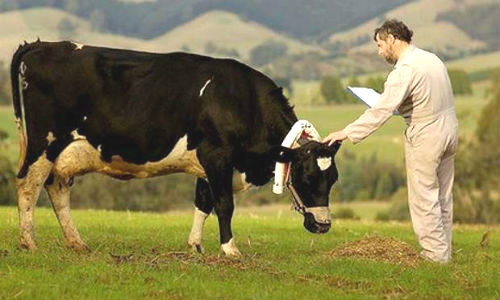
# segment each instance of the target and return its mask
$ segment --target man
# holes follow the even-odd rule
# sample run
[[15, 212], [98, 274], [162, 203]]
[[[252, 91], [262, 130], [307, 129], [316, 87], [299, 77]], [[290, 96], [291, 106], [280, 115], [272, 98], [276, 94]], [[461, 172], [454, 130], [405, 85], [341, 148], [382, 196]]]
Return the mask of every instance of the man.
[[412, 32], [402, 21], [391, 19], [375, 30], [373, 37], [378, 46], [378, 54], [382, 56], [391, 64], [395, 65], [384, 84], [384, 91], [375, 106], [368, 109], [356, 120], [342, 130], [330, 133], [323, 141], [331, 144], [336, 141], [341, 141], [347, 138], [354, 143], [358, 143], [383, 125], [392, 115], [394, 110], [398, 110], [408, 126], [405, 132], [405, 158], [407, 174], [408, 198], [413, 227], [422, 248], [421, 256], [433, 261], [445, 263], [451, 260], [452, 221], [452, 188], [454, 176], [454, 159], [458, 141], [458, 124], [455, 113], [451, 86], [445, 65], [436, 55], [415, 47], [411, 44]]

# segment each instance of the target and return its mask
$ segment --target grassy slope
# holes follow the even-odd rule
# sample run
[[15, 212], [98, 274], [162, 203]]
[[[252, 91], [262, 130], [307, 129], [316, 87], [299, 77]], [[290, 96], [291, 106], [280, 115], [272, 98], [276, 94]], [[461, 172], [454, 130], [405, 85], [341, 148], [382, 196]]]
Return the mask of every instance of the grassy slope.
[[203, 53], [207, 42], [212, 41], [219, 47], [227, 49], [235, 48], [244, 58], [248, 58], [250, 49], [270, 39], [287, 44], [289, 53], [300, 53], [312, 51], [321, 52], [321, 48], [305, 44], [275, 32], [257, 23], [244, 21], [234, 14], [218, 11], [209, 12], [191, 21], [176, 28], [164, 35], [152, 40], [145, 40], [112, 34], [93, 32], [88, 21], [74, 16], [66, 12], [52, 8], [45, 7], [0, 13], [0, 60], [8, 62], [18, 45], [24, 40], [33, 41], [39, 37], [45, 41], [54, 41], [61, 40], [58, 28], [59, 22], [65, 17], [78, 27], [70, 39], [85, 44], [159, 52], [179, 51], [183, 46], [187, 46], [194, 52]]
[[25, 40], [31, 42], [35, 40], [39, 37], [44, 41], [56, 41], [61, 40], [57, 26], [62, 19], [66, 18], [78, 26], [75, 33], [71, 38], [72, 40], [87, 44], [121, 48], [142, 49], [144, 42], [143, 40], [116, 35], [102, 33], [92, 32], [88, 21], [74, 16], [66, 12], [52, 8], [44, 7], [10, 12], [0, 13], [0, 46], [0, 59], [6, 62], [10, 62], [12, 55], [17, 48], [17, 46]]
[[184, 45], [189, 47], [191, 51], [203, 53], [207, 42], [213, 41], [217, 47], [221, 47], [227, 49], [236, 49], [243, 58], [248, 58], [250, 50], [254, 47], [266, 41], [271, 40], [282, 42], [288, 46], [288, 53], [321, 52], [322, 50], [316, 46], [307, 45], [275, 32], [257, 23], [243, 20], [238, 16], [232, 13], [221, 11], [210, 11], [185, 24], [175, 28], [164, 35], [157, 38], [152, 41], [149, 47], [153, 48], [157, 45], [162, 45], [157, 49], [161, 51], [172, 49], [181, 49]]
[[[233, 220], [235, 236], [240, 249], [245, 254], [242, 260], [236, 261], [219, 258], [218, 231], [215, 217], [210, 216], [205, 227], [204, 244], [207, 252], [204, 259], [187, 258], [185, 242], [190, 229], [191, 213], [176, 212], [159, 214], [95, 211], [73, 211], [75, 221], [85, 239], [95, 251], [88, 255], [80, 255], [64, 249], [62, 236], [52, 212], [47, 209], [37, 209], [36, 214], [39, 250], [33, 254], [17, 251], [17, 213], [15, 208], [0, 208], [0, 299], [235, 299], [424, 299], [498, 299], [500, 295], [498, 284], [500, 277], [500, 229], [481, 226], [456, 225], [454, 232], [454, 263], [444, 266], [424, 262], [414, 268], [354, 258], [332, 259], [326, 253], [345, 242], [373, 235], [391, 236], [417, 247], [410, 223], [382, 223], [347, 221], [336, 221], [328, 234], [319, 236], [305, 232], [298, 215], [288, 211], [273, 211], [266, 208], [261, 212], [256, 208], [237, 211]], [[482, 235], [487, 229], [492, 229], [490, 246], [484, 249], [479, 246]], [[110, 257], [110, 253], [123, 256], [133, 255], [129, 261], [118, 263]]]
[[448, 68], [453, 69], [461, 69], [467, 72], [473, 72], [482, 70], [487, 69], [500, 67], [500, 51], [493, 52], [471, 56], [460, 59], [454, 60], [447, 63]]
[[[461, 50], [473, 49], [484, 46], [484, 43], [470, 37], [464, 32], [451, 23], [445, 22], [436, 22], [435, 19], [438, 14], [452, 9], [458, 5], [452, 0], [443, 0], [439, 1], [427, 0], [419, 0], [404, 5], [392, 10], [357, 27], [331, 36], [330, 42], [342, 41], [341, 42], [353, 41], [360, 37], [369, 35], [370, 41], [349, 51], [354, 52], [360, 52], [369, 53], [375, 51], [371, 39], [371, 35], [374, 29], [380, 25], [381, 20], [388, 18], [397, 18], [402, 20], [415, 32], [414, 36], [415, 44], [421, 47], [429, 49], [437, 49], [450, 51], [452, 49], [463, 49]], [[470, 0], [464, 1], [464, 5], [470, 5], [482, 3], [489, 3], [495, 0], [489, 0], [475, 1]]]

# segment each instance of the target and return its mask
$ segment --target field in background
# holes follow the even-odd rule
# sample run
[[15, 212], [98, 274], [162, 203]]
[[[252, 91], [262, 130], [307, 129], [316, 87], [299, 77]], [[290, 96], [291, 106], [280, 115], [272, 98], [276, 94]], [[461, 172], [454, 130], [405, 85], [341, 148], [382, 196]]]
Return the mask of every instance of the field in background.
[[[360, 144], [353, 145], [349, 142], [343, 144], [342, 151], [349, 150], [361, 155], [362, 156], [368, 156], [375, 152], [381, 160], [389, 161], [399, 164], [403, 163], [403, 133], [406, 126], [402, 118], [397, 116], [391, 118], [382, 128]], [[356, 104], [348, 105], [326, 106], [314, 106], [297, 104], [295, 108], [298, 118], [310, 120], [318, 130], [323, 137], [333, 130], [340, 130], [353, 121], [365, 110], [365, 106]], [[476, 122], [482, 107], [486, 102], [484, 98], [485, 87], [480, 82], [474, 89], [476, 93], [472, 96], [462, 96], [456, 98], [456, 106], [459, 119], [461, 133], [467, 135], [471, 135], [475, 129]], [[1, 151], [7, 155], [13, 162], [17, 161], [18, 149], [17, 136], [17, 132], [14, 121], [13, 110], [11, 106], [0, 106], [0, 129], [5, 131], [9, 134], [9, 138], [5, 146]], [[291, 103], [295, 105], [295, 100], [302, 95], [306, 96], [315, 93], [310, 91], [318, 88], [316, 84], [312, 84], [299, 83], [294, 86], [299, 87], [291, 99]]]
[[[34, 254], [17, 250], [18, 221], [16, 208], [0, 208], [0, 299], [185, 299], [362, 299], [498, 299], [500, 295], [500, 232], [498, 227], [455, 225], [453, 263], [445, 265], [421, 262], [415, 266], [364, 259], [356, 257], [332, 257], [330, 252], [343, 244], [373, 236], [392, 237], [418, 250], [410, 223], [380, 223], [365, 221], [335, 221], [329, 233], [322, 235], [313, 235], [303, 229], [301, 216], [284, 209], [262, 208], [236, 209], [233, 225], [237, 245], [244, 254], [243, 259], [235, 260], [220, 257], [216, 217], [212, 216], [207, 220], [204, 236], [205, 256], [192, 256], [186, 245], [192, 218], [191, 212], [171, 212], [163, 214], [99, 211], [74, 211], [73, 215], [83, 237], [93, 250], [90, 254], [79, 254], [65, 249], [59, 226], [51, 209], [36, 209], [36, 226], [39, 249]], [[481, 247], [480, 242], [483, 234], [491, 229], [489, 246]]]
[[[362, 155], [370, 155], [376, 152], [380, 159], [402, 164], [403, 154], [403, 134], [405, 127], [404, 121], [399, 117], [393, 117], [378, 131], [366, 140], [358, 145], [353, 145], [350, 143], [344, 143], [343, 147], [343, 151], [348, 149]], [[296, 107], [296, 112], [299, 118], [306, 119], [312, 122], [318, 130], [323, 137], [333, 130], [337, 130], [341, 129], [354, 120], [364, 111], [365, 107], [361, 105], [345, 105], [339, 106]], [[486, 101], [468, 97], [458, 100], [456, 104], [462, 132], [470, 135], [475, 129], [475, 124], [481, 108]], [[9, 139], [4, 153], [14, 162], [17, 158], [17, 132], [15, 128], [13, 113], [11, 107], [0, 107], [0, 129], [7, 131], [9, 135]]]

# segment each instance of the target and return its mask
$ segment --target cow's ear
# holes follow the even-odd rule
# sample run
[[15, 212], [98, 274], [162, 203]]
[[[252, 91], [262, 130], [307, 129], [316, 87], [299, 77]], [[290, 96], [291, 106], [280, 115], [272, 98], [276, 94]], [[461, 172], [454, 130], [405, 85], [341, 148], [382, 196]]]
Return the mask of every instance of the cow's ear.
[[270, 151], [270, 155], [273, 161], [275, 161], [283, 163], [287, 163], [293, 161], [296, 155], [296, 150], [281, 146], [273, 146]]
[[331, 152], [331, 156], [334, 157], [339, 149], [342, 143], [340, 141], [336, 141], [330, 146], [329, 147]]

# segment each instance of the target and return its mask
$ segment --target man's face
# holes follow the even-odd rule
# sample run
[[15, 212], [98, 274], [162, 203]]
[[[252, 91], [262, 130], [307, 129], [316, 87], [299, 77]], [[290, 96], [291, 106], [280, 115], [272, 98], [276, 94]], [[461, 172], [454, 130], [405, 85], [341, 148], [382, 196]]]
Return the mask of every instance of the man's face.
[[394, 45], [395, 39], [390, 33], [385, 40], [381, 39], [379, 35], [380, 34], [377, 34], [376, 39], [378, 54], [383, 57], [388, 63], [393, 65], [397, 62], [397, 58], [394, 49]]

